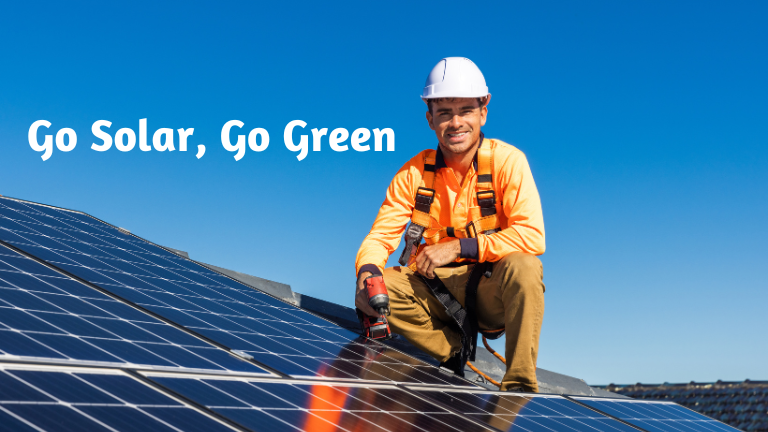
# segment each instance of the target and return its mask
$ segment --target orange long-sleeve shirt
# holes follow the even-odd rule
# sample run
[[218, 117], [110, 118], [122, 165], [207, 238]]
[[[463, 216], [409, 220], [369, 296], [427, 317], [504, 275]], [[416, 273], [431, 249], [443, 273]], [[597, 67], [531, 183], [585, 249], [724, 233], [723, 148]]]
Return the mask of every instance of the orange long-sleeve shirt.
[[[497, 216], [502, 230], [490, 236], [480, 234], [477, 239], [477, 258], [478, 262], [497, 261], [510, 253], [520, 251], [540, 256], [545, 250], [545, 239], [543, 219], [539, 195], [525, 155], [518, 149], [499, 140], [484, 139], [483, 146], [489, 145], [494, 149], [492, 166], [493, 186], [497, 198], [496, 203]], [[388, 187], [386, 197], [378, 213], [370, 232], [362, 242], [356, 258], [356, 274], [363, 265], [375, 265], [380, 271], [384, 268], [390, 254], [396, 250], [413, 211], [415, 195], [424, 169], [424, 155], [426, 149], [408, 161], [397, 173]], [[430, 210], [431, 222], [426, 234], [445, 227], [464, 227], [469, 222], [472, 214], [479, 214], [476, 192], [477, 175], [475, 163], [471, 166], [460, 186], [452, 169], [445, 166], [438, 149], [434, 182], [435, 198]], [[454, 238], [443, 238], [441, 242], [450, 241]]]

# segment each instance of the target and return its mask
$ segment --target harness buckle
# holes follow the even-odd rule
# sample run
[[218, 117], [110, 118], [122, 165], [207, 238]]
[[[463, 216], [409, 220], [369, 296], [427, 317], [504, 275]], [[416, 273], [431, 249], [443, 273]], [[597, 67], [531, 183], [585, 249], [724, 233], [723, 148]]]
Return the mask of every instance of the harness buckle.
[[474, 225], [474, 221], [470, 221], [465, 227], [466, 232], [468, 238], [476, 238], [477, 236], [477, 231]]
[[494, 190], [487, 190], [485, 191], [481, 191], [476, 193], [479, 207], [490, 207], [496, 205], [496, 198]]
[[423, 187], [419, 187], [416, 194], [415, 199], [415, 209], [425, 213], [429, 214], [431, 206], [434, 200], [435, 194], [435, 190], [433, 189]]
[[[468, 238], [476, 238], [479, 234], [476, 224], [475, 226], [475, 221], [471, 221], [465, 227]], [[486, 235], [490, 235], [502, 230], [499, 228], [494, 228], [489, 230], [483, 231], [481, 233]]]
[[406, 241], [401, 255], [398, 262], [403, 266], [407, 266], [413, 250], [421, 241], [425, 228], [422, 226], [411, 222], [406, 231], [404, 240]]
[[480, 208], [481, 214], [483, 217], [487, 216], [496, 215], [496, 198], [494, 190], [484, 190], [476, 193], [478, 204]]

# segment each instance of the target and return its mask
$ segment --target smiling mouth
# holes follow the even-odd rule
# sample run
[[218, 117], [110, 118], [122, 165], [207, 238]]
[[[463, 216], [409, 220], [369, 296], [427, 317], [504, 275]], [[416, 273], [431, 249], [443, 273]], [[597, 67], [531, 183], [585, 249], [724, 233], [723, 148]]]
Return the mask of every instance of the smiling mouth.
[[465, 136], [470, 132], [466, 131], [461, 131], [463, 132], [450, 133], [446, 134], [450, 137], [453, 138], [461, 138]]

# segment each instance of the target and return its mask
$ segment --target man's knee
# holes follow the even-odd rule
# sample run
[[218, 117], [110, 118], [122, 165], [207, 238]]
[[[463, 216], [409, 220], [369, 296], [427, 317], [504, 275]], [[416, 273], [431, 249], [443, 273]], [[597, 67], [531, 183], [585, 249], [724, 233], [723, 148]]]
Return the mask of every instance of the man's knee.
[[522, 275], [540, 275], [542, 272], [542, 265], [540, 260], [535, 255], [519, 252], [509, 254], [494, 264], [494, 271], [499, 270], [503, 272], [518, 273]]
[[543, 291], [543, 284], [541, 283], [543, 278], [543, 269], [541, 261], [535, 255], [519, 252], [509, 254], [494, 264], [493, 271], [494, 273], [498, 272], [502, 279], [501, 285], [504, 286], [511, 282], [515, 281], [519, 284], [521, 288], [539, 289]]

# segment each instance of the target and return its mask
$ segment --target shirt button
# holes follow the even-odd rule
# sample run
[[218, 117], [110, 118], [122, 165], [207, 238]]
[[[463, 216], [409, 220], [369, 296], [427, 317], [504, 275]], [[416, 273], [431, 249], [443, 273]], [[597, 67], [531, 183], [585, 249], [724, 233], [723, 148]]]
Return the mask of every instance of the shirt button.
[[462, 203], [460, 202], [456, 204], [456, 208], [462, 208]]

